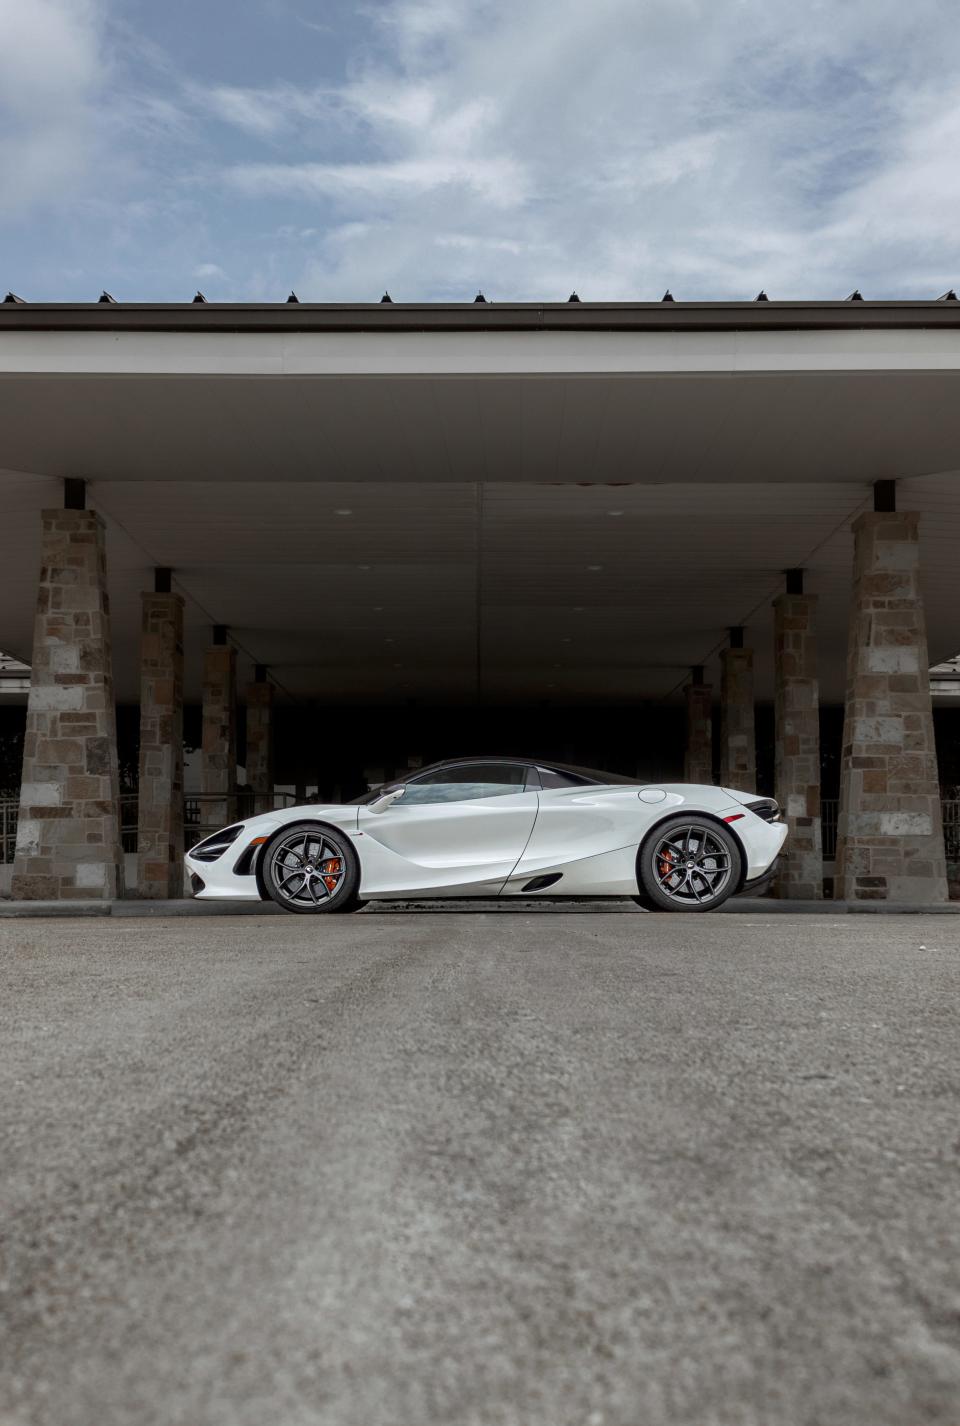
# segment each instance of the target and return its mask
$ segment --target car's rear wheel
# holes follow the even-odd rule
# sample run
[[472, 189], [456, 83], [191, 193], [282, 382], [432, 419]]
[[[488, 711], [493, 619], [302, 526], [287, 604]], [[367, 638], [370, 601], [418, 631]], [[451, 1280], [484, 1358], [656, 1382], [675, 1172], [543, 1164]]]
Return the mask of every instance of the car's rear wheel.
[[739, 885], [742, 861], [739, 846], [730, 832], [720, 824], [693, 816], [681, 814], [657, 826], [642, 845], [638, 859], [638, 903], [649, 908], [673, 911], [705, 911], [715, 909], [724, 903]]
[[320, 823], [304, 822], [283, 827], [264, 848], [262, 863], [263, 885], [271, 899], [287, 911], [301, 913], [347, 912], [360, 908], [358, 893], [360, 876], [358, 860], [348, 838], [343, 834]]

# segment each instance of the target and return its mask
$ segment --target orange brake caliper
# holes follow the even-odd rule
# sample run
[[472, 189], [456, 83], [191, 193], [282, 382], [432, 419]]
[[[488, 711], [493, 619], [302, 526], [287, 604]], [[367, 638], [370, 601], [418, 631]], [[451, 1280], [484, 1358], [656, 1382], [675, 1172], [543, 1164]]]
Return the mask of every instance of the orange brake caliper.
[[661, 878], [666, 878], [670, 873], [673, 868], [673, 863], [677, 860], [675, 855], [672, 851], [668, 850], [662, 856], [660, 863], [660, 874]]
[[341, 872], [342, 868], [342, 862], [340, 858], [332, 858], [324, 861], [321, 868], [323, 879], [328, 890], [331, 892], [336, 888], [337, 882], [337, 874]]

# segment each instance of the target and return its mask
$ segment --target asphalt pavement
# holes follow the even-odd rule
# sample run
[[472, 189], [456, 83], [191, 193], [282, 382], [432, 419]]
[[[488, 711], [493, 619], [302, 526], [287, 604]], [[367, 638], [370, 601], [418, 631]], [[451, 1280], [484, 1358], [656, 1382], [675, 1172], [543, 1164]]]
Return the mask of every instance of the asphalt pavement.
[[0, 922], [3, 1262], [0, 1268], [0, 1426], [861, 1426], [960, 1423], [960, 924], [951, 917], [510, 915], [472, 914]]

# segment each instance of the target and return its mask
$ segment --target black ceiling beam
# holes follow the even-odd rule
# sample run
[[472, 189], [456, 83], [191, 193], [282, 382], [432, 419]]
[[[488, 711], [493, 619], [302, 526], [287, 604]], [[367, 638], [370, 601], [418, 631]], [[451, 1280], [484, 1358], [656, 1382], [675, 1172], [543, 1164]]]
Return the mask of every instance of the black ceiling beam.
[[131, 303], [0, 303], [0, 331], [31, 330], [262, 332], [267, 331], [463, 331], [484, 330], [741, 331], [960, 328], [960, 302], [931, 301], [791, 302], [787, 301], [606, 303], [590, 301], [546, 303], [342, 303]]
[[875, 513], [896, 513], [896, 481], [891, 479], [883, 479], [875, 482], [873, 488], [873, 507]]
[[64, 490], [64, 509], [81, 511], [86, 509], [86, 482], [79, 478], [65, 478], [63, 482]]

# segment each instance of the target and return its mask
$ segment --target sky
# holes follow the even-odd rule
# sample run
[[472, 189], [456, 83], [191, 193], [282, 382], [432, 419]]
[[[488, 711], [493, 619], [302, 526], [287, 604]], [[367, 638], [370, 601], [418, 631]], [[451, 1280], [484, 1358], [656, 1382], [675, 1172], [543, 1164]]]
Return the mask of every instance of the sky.
[[105, 287], [120, 301], [181, 301], [202, 290], [210, 301], [331, 300], [470, 300], [479, 289], [495, 300], [654, 300], [668, 287], [681, 299], [832, 298], [860, 289], [867, 298], [935, 297], [960, 281], [960, 89], [954, 0], [333, 0], [0, 0], [0, 285], [32, 300], [94, 300]]

